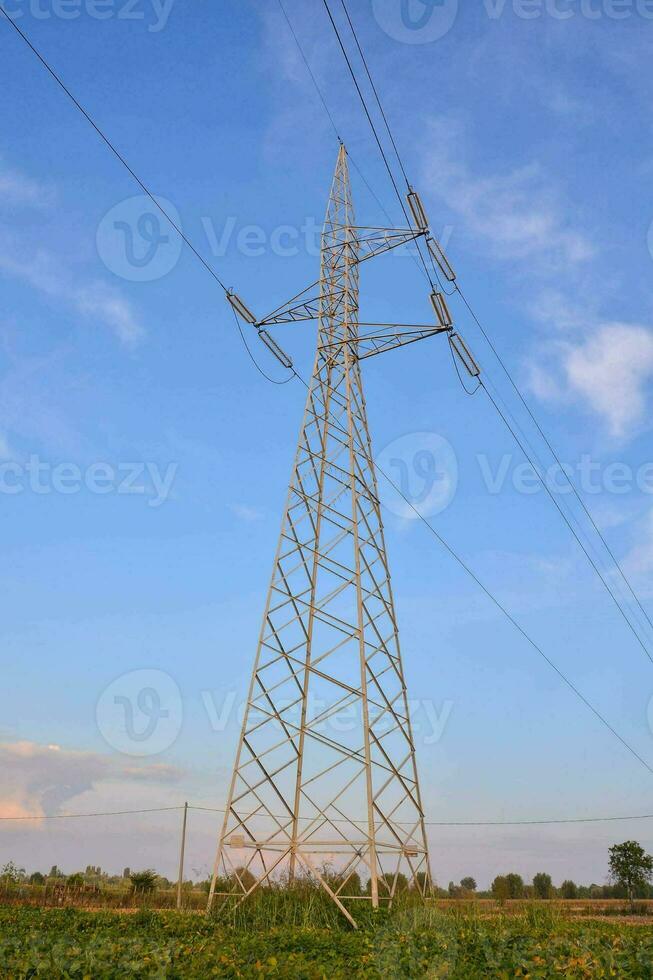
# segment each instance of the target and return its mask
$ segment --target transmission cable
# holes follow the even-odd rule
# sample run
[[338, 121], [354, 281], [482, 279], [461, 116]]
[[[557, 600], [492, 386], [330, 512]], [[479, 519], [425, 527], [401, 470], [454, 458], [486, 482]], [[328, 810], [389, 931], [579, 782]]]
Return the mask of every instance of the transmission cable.
[[649, 660], [653, 663], [653, 658], [646, 645], [632, 624], [617, 596], [612, 589], [609, 583], [604, 577], [595, 561], [583, 543], [568, 517], [558, 502], [554, 494], [528, 452], [523, 442], [485, 383], [481, 381], [480, 383], [492, 404], [527, 460], [532, 467], [542, 485], [562, 518], [586, 556], [592, 567], [603, 583], [606, 590], [613, 600], [621, 615]]
[[[543, 488], [547, 489], [544, 484], [546, 469], [545, 465], [531, 441], [516, 418], [511, 412], [495, 385], [488, 381], [488, 376], [486, 372], [482, 372], [486, 379], [486, 387], [489, 382], [494, 392], [494, 396], [503, 406], [503, 414], [510, 418], [522, 441], [529, 450], [532, 458], [526, 457]], [[611, 571], [604, 557], [590, 539], [588, 532], [583, 526], [579, 518], [574, 512], [572, 508], [566, 508], [569, 519], [573, 522], [595, 559], [600, 564], [605, 575], [610, 579]], [[642, 628], [646, 636], [646, 627], [637, 614], [637, 610], [631, 610], [627, 596], [622, 599], [629, 611], [633, 613], [637, 625]], [[533, 458], [538, 462], [539, 470], [533, 462]], [[518, 440], [516, 440], [517, 447], [522, 448]], [[480, 381], [474, 393], [481, 387]], [[450, 342], [451, 349], [453, 355], [453, 346]], [[458, 375], [460, 379], [460, 371], [457, 370]], [[604, 583], [603, 574], [601, 574], [601, 578]], [[564, 500], [560, 505], [564, 507]]]
[[[344, 145], [339, 130], [322, 89], [317, 80], [315, 73], [312, 69], [307, 55], [295, 30], [282, 0], [278, 0], [279, 5], [303, 61], [322, 105], [340, 145]], [[358, 164], [351, 154], [350, 149], [346, 147], [347, 155], [358, 175], [386, 218], [391, 227], [395, 226], [393, 219], [373, 188]], [[434, 285], [427, 272], [420, 265], [416, 255], [410, 253], [421, 274], [425, 276], [430, 285]], [[423, 266], [424, 261], [420, 253], [420, 257]], [[419, 252], [419, 242], [417, 246]]]
[[[217, 274], [130, 166], [126, 160], [83, 107], [58, 75], [0, 4], [0, 11], [7, 22], [17, 33], [61, 89], [156, 207], [164, 216], [207, 271], [228, 296], [229, 290]], [[445, 549], [472, 578], [487, 596], [584, 704], [639, 762], [653, 775], [653, 768], [626, 742], [603, 716], [585, 697], [525, 631], [502, 604], [493, 595], [471, 569], [426, 519], [385, 472], [378, 467], [379, 471], [413, 510]], [[410, 223], [403, 200], [352, 66], [350, 60], [327, 1], [322, 0], [327, 12], [381, 154], [406, 219]], [[650, 659], [650, 655], [635, 632], [613, 593], [605, 584], [627, 622]], [[305, 381], [296, 372], [283, 382], [274, 382], [253, 361], [261, 374], [273, 383], [284, 384], [295, 375], [308, 388]], [[253, 358], [238, 323], [239, 331], [249, 354]], [[427, 269], [427, 277], [432, 281]]]
[[355, 28], [349, 13], [345, 0], [341, 0], [342, 7], [346, 17], [362, 61], [369, 81], [386, 128], [408, 189], [410, 190], [411, 186], [396, 142], [391, 129], [376, 86], [370, 71], [369, 66]]
[[[59, 76], [16, 23], [7, 13], [0, 3], [0, 13], [22, 39], [56, 83], [87, 121], [93, 129], [155, 206], [181, 238], [204, 268], [218, 284], [226, 296], [229, 297], [229, 289], [212, 267], [205, 259], [189, 238], [161, 204], [111, 141], [77, 99]], [[283, 381], [277, 381], [269, 376], [258, 364], [247, 342], [237, 316], [236, 323], [242, 342], [251, 361], [262, 376], [271, 383], [279, 385], [286, 384], [292, 376]]]
[[228, 295], [228, 289], [215, 271], [206, 261], [174, 220], [161, 205], [153, 194], [130, 166], [126, 160], [111, 141], [104, 133], [51, 66], [0, 4], [0, 11], [5, 19], [23, 40], [57, 84], [79, 111], [147, 196], [162, 214], [223, 290]]
[[636, 593], [620, 562], [597, 524], [592, 514], [562, 463], [559, 455], [511, 374], [503, 358], [476, 314], [460, 286], [456, 285], [456, 289], [462, 300], [502, 369], [534, 425], [550, 452], [558, 467], [599, 537], [625, 584], [651, 629], [653, 629], [653, 622]]
[[277, 380], [268, 375], [260, 366], [250, 348], [241, 326], [240, 320], [235, 310], [232, 307], [235, 323], [246, 351], [252, 363], [258, 372], [270, 383], [280, 386], [287, 384], [293, 377], [295, 373], [293, 368], [287, 378], [281, 380]]
[[[320, 101], [333, 129], [335, 135], [340, 145], [344, 145], [341, 135], [318, 80], [292, 23], [282, 0], [278, 0], [279, 6], [312, 82]], [[359, 176], [391, 225], [395, 224], [391, 217], [347, 148], [347, 155]]]
[[[549, 666], [564, 683], [600, 722], [649, 773], [653, 776], [653, 767], [624, 739], [604, 716], [582, 693], [577, 687], [545, 652], [542, 648], [526, 631], [503, 604], [482, 581], [467, 562], [461, 557], [419, 510], [387, 473], [379, 466], [377, 461], [370, 459], [369, 464], [381, 474], [386, 481], [401, 497], [447, 552], [465, 572], [535, 651]], [[349, 439], [349, 434], [335, 419], [329, 423]], [[296, 378], [310, 391], [309, 385], [299, 373], [295, 372]]]
[[[457, 282], [453, 290], [458, 292], [482, 333], [560, 469], [582, 508], [588, 518], [649, 626], [653, 629], [653, 623], [634, 590], [613, 551], [610, 547], [572, 481], [565, 470], [556, 451], [540, 425], [487, 333], [484, 329]], [[340, 0], [376, 100], [409, 190], [411, 186], [385, 111], [372, 75], [362, 46], [346, 5], [345, 0]], [[539, 477], [561, 516], [574, 535], [608, 591], [651, 662], [653, 658], [633, 627], [622, 607], [621, 603], [610, 587], [577, 535], [564, 512], [538, 472]], [[386, 168], [390, 169], [376, 130], [334, 20], [329, 9], [327, 0], [323, 0], [328, 11], [332, 25], [337, 36], [358, 93], [382, 154]], [[509, 424], [506, 418], [494, 402], [504, 421]], [[392, 174], [394, 190], [398, 193], [397, 185]], [[440, 278], [435, 270], [440, 285]], [[528, 455], [520, 444], [528, 459]]]
[[[634, 815], [574, 818], [491, 821], [425, 821], [425, 826], [440, 827], [493, 827], [538, 826], [624, 822], [649, 820], [653, 819], [653, 814], [638, 814]], [[9, 816], [0, 816], [0, 821], [19, 822], [94, 818], [183, 811], [185, 810], [208, 813], [226, 813], [224, 808], [190, 804], [182, 805], [96, 812]], [[342, 823], [367, 823], [366, 819], [355, 820], [334, 818], [330, 822], [335, 824]], [[395, 821], [400, 825], [413, 825], [408, 821]], [[287, 815], [271, 814], [275, 818], [282, 819]], [[315, 819], [307, 816], [298, 818], [304, 821]]]
[[[380, 98], [378, 90], [373, 78], [362, 46], [345, 2], [345, 0], [340, 1], [352, 34], [385, 126], [408, 190], [410, 192], [412, 188], [408, 176], [386, 113]], [[419, 241], [417, 248], [432, 289], [434, 286], [433, 281], [429, 272], [422, 254]], [[436, 265], [429, 251], [428, 253], [431, 266], [439, 281], [439, 278]], [[370, 116], [371, 115], [365, 110], [378, 142], [380, 143]], [[403, 200], [400, 196], [400, 202], [408, 221], [408, 216], [403, 205]], [[360, 88], [356, 85], [359, 95], [363, 99]], [[332, 18], [331, 18], [333, 26], [338, 33]], [[392, 180], [396, 190], [398, 188]]]
[[[373, 134], [396, 195], [398, 199], [408, 227], [412, 227], [403, 198], [400, 192], [382, 143], [368, 107], [367, 102], [360, 86], [339, 30], [327, 0], [322, 0], [334, 31], [352, 79]], [[418, 244], [418, 253], [431, 287], [434, 288], [434, 283]]]

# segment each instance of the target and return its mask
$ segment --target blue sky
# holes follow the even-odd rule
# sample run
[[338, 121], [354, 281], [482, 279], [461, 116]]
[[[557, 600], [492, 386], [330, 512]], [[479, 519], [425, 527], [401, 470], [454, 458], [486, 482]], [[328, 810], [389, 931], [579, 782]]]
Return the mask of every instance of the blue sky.
[[[234, 706], [244, 698], [303, 404], [301, 385], [270, 386], [251, 366], [220, 290], [173, 233], [147, 264], [138, 189], [8, 26], [0, 23], [3, 110], [0, 134], [0, 452], [3, 468], [2, 695], [0, 804], [6, 816], [193, 802], [221, 806], [238, 734]], [[562, 455], [573, 468], [588, 456], [595, 468], [588, 503], [651, 613], [653, 545], [651, 382], [653, 375], [653, 139], [650, 61], [653, 27], [645, 3], [444, 4], [430, 13], [420, 0], [410, 0], [404, 21], [399, 0], [374, 0], [353, 10], [411, 178], [425, 200], [436, 234], [446, 234], [460, 282]], [[101, 20], [94, 4], [4, 3], [153, 191], [176, 209], [184, 229], [223, 278], [263, 314], [318, 277], [317, 235], [338, 147], [276, 2], [108, 5]], [[429, 819], [436, 821], [582, 817], [651, 811], [650, 777], [572, 696], [424, 529], [390, 503], [385, 516], [408, 682], [418, 705], [418, 757]], [[520, 455], [482, 392], [471, 399], [462, 392], [445, 345], [436, 340], [367, 362], [364, 379], [376, 453], [403, 462], [411, 493], [420, 494], [416, 454], [443, 438], [447, 506], [430, 520], [643, 757], [653, 761], [652, 669], [545, 495], [518, 492]], [[651, 823], [568, 830], [430, 831], [437, 880], [473, 874], [483, 883], [506, 870], [603, 880], [608, 843], [634, 836], [653, 848]], [[84, 843], [62, 824], [4, 825], [1, 855], [28, 864], [174, 867], [174, 819], [164, 815], [147, 825], [84, 824]], [[287, 7], [352, 157], [397, 225], [402, 218], [319, 2], [287, 0]], [[179, 696], [170, 744], [136, 757], [120, 752], [97, 706], [114, 680], [142, 669], [168, 675]], [[411, 257], [397, 254], [363, 267], [362, 318], [428, 322], [428, 291]], [[461, 302], [451, 302], [456, 322], [522, 425], [528, 421]], [[313, 327], [300, 323], [275, 334], [305, 374], [310, 368]], [[214, 850], [211, 818], [197, 816], [190, 865], [203, 870]], [[384, 224], [387, 219], [354, 170], [352, 177], [361, 224]], [[132, 234], [137, 262], [125, 260], [125, 234]], [[265, 369], [278, 378], [281, 368], [257, 350]]]

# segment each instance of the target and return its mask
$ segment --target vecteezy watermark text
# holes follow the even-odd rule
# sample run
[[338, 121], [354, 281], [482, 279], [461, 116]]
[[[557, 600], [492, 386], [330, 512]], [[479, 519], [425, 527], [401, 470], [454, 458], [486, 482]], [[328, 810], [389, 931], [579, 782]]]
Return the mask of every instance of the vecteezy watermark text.
[[[131, 756], [151, 756], [163, 752], [173, 744], [181, 733], [184, 717], [182, 695], [176, 682], [167, 672], [157, 669], [140, 669], [130, 671], [112, 680], [100, 695], [96, 705], [96, 723], [104, 739], [116, 750]], [[295, 699], [274, 698], [274, 706], [278, 714], [276, 718], [271, 717], [267, 707], [260, 709], [239, 698], [234, 689], [221, 691], [201, 690], [199, 695], [208, 732], [217, 733], [240, 728], [249, 706], [249, 720], [253, 725], [269, 723], [271, 731], [288, 734], [289, 729], [298, 731], [302, 721], [302, 704]], [[333, 705], [325, 698], [309, 692], [305, 712], [312, 732], [337, 741], [349, 734], [357, 735], [364, 723], [363, 710], [360, 701], [331, 712]], [[443, 699], [439, 704], [428, 698], [407, 700], [407, 713], [414, 738], [425, 746], [433, 746], [441, 742], [451, 717], [455, 702]], [[375, 725], [376, 734], [381, 735], [395, 729], [398, 721], [389, 710]], [[196, 718], [202, 715], [199, 704], [192, 714]], [[403, 715], [403, 705], [397, 710]]]
[[45, 496], [53, 494], [74, 495], [84, 491], [97, 495], [134, 495], [147, 498], [147, 505], [153, 508], [159, 507], [169, 499], [178, 470], [178, 463], [172, 463], [162, 466], [153, 462], [126, 462], [115, 464], [102, 461], [92, 463], [84, 468], [73, 462], [61, 462], [56, 464], [43, 460], [37, 455], [32, 455], [25, 461], [4, 460], [0, 462], [0, 495], [15, 496], [29, 492], [36, 495]]
[[[413, 735], [422, 745], [431, 746], [440, 742], [451, 717], [454, 701], [444, 699], [439, 706], [430, 698], [407, 698], [408, 717]], [[328, 699], [308, 693], [306, 712], [308, 718], [324, 717], [324, 721], [311, 725], [311, 731], [334, 737], [354, 733], [362, 729], [363, 721], [363, 710], [361, 702], [353, 703], [337, 712], [329, 713], [331, 705]], [[230, 691], [219, 700], [212, 691], [201, 691], [201, 697], [212, 731], [224, 732], [233, 720], [241, 726], [247, 707], [247, 702], [238, 702], [235, 691]], [[288, 725], [298, 728], [301, 722], [302, 706], [296, 699], [288, 698], [274, 701], [279, 718], [269, 723], [280, 732], [287, 731]], [[397, 722], [391, 711], [375, 727], [376, 735], [396, 729]], [[258, 721], [264, 723], [270, 719], [269, 712], [250, 708], [249, 722], [253, 725]]]
[[86, 16], [98, 21], [103, 21], [111, 19], [142, 22], [147, 25], [148, 32], [157, 33], [163, 30], [167, 25], [175, 0], [2, 0], [2, 6], [7, 15], [15, 21], [27, 15], [37, 20], [57, 19], [71, 21]]
[[[458, 460], [453, 445], [442, 436], [433, 432], [414, 432], [395, 439], [376, 456], [376, 468], [379, 475], [379, 497], [384, 508], [402, 519], [413, 520], [434, 516], [443, 512], [455, 499], [460, 482]], [[527, 496], [548, 492], [556, 496], [567, 496], [579, 491], [588, 496], [625, 496], [635, 493], [653, 497], [653, 461], [634, 466], [619, 460], [600, 461], [587, 454], [582, 454], [575, 463], [558, 462], [546, 467], [523, 461], [523, 457], [507, 453], [499, 457], [477, 454], [475, 460], [483, 487], [490, 496], [497, 496], [508, 490]]]
[[[176, 268], [182, 252], [182, 238], [177, 230], [186, 226], [174, 204], [165, 198], [156, 197], [154, 202], [145, 195], [137, 195], [118, 202], [102, 218], [97, 228], [96, 244], [99, 257], [109, 271], [128, 281], [147, 282], [161, 279]], [[190, 230], [191, 237], [205, 238], [204, 248], [217, 260], [233, 252], [244, 258], [258, 258], [268, 255], [280, 258], [294, 258], [301, 255], [319, 259], [322, 241], [323, 221], [308, 215], [299, 224], [280, 224], [268, 229], [258, 224], [246, 223], [233, 214], [217, 220], [207, 214], [199, 217], [202, 232]], [[394, 256], [417, 256], [417, 248], [413, 241], [394, 249]], [[444, 249], [448, 248], [454, 227], [446, 225], [438, 239]]]
[[479, 454], [476, 458], [486, 490], [492, 495], [499, 495], [508, 484], [518, 493], [528, 495], [543, 492], [545, 488], [557, 495], [573, 495], [573, 486], [590, 495], [608, 494], [613, 495], [626, 495], [635, 491], [648, 495], [653, 495], [653, 462], [645, 463], [635, 467], [623, 462], [616, 461], [605, 463], [593, 459], [589, 454], [583, 454], [575, 464], [556, 463], [545, 469], [539, 470], [526, 461], [515, 464], [515, 457], [507, 453], [494, 463], [486, 454]]
[[[591, 22], [603, 20], [621, 21], [636, 17], [648, 21], [653, 21], [653, 0], [482, 0], [482, 3], [469, 4], [469, 8], [475, 12], [481, 11], [492, 23], [510, 15], [522, 21], [532, 21], [545, 18], [561, 22], [580, 18]], [[387, 35], [397, 41], [412, 45], [433, 43], [445, 37], [452, 30], [463, 7], [458, 0], [372, 0], [372, 8], [377, 23]]]

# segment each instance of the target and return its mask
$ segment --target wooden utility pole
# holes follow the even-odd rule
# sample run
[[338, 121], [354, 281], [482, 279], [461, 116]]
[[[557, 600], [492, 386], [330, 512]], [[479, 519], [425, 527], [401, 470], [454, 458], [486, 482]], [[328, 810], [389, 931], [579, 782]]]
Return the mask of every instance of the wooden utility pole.
[[182, 895], [184, 868], [185, 849], [187, 822], [188, 806], [188, 802], [185, 802], [183, 810], [182, 826], [179, 868], [177, 888], [177, 909], [181, 911], [182, 905]]

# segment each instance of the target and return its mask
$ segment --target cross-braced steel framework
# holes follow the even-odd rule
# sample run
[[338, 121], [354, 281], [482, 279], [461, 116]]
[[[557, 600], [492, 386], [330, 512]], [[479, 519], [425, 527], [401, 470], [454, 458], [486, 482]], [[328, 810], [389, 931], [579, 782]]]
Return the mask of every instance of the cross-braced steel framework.
[[[215, 866], [209, 902], [240, 903], [261, 886], [284, 874], [289, 881], [302, 874], [316, 879], [355, 926], [352, 900], [392, 903], [401, 873], [424, 896], [432, 889], [428, 849], [378, 491], [360, 370], [360, 359], [448, 329], [441, 325], [359, 324], [359, 265], [365, 260], [421, 236], [424, 231], [362, 228], [355, 225], [346, 150], [341, 146], [323, 230], [320, 280], [256, 325], [319, 318], [318, 345], [258, 647]], [[362, 896], [352, 886], [356, 876], [369, 884]], [[329, 862], [338, 873], [323, 870]]]

